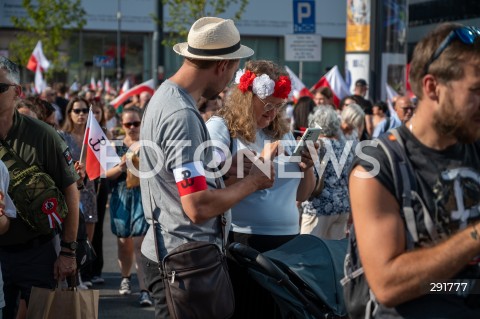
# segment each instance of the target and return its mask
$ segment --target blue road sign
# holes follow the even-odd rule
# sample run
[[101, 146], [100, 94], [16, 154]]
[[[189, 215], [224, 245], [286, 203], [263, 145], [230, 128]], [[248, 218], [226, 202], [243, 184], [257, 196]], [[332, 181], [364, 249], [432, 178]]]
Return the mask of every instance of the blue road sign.
[[295, 34], [308, 33], [316, 33], [315, 20], [315, 0], [293, 0], [293, 10], [294, 32]]
[[93, 58], [93, 62], [95, 67], [100, 67], [111, 68], [115, 67], [115, 60], [113, 57], [107, 56], [94, 56]]

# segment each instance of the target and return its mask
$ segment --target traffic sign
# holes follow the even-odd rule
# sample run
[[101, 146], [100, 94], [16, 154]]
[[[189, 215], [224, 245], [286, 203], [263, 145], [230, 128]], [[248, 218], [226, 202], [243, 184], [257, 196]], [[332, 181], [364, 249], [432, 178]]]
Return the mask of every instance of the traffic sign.
[[94, 56], [93, 59], [93, 63], [95, 67], [114, 68], [115, 66], [115, 60], [113, 57], [107, 56]]
[[285, 35], [285, 61], [321, 61], [321, 46], [322, 42], [321, 35], [317, 34], [292, 34], [288, 35]]
[[293, 33], [297, 34], [308, 33], [316, 33], [315, 20], [315, 0], [293, 0], [293, 14], [294, 28]]

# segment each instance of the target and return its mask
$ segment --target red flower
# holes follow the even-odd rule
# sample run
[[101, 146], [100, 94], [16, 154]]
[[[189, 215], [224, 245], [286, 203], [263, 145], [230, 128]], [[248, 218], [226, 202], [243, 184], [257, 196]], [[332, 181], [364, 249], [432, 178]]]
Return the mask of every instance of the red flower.
[[238, 84], [238, 88], [244, 93], [249, 90], [249, 89], [252, 85], [254, 78], [255, 80], [256, 74], [250, 71], [251, 70], [246, 70], [244, 74], [240, 77], [240, 83]]
[[276, 97], [284, 99], [288, 98], [288, 96], [291, 90], [291, 82], [289, 77], [287, 76], [280, 76], [278, 80], [276, 81], [273, 96]]

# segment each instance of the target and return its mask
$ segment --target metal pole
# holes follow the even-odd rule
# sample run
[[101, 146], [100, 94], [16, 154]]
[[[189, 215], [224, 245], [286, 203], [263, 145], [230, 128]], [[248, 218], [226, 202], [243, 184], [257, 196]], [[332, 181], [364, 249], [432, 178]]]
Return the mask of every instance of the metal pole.
[[299, 61], [299, 78], [302, 82], [303, 74], [303, 61]]
[[156, 24], [154, 34], [153, 32], [152, 47], [152, 75], [155, 89], [158, 85], [158, 77], [160, 72], [163, 72], [164, 58], [162, 41], [163, 41], [163, 0], [155, 0], [156, 11], [158, 20]]
[[119, 92], [121, 87], [121, 74], [122, 70], [121, 65], [121, 5], [120, 7], [121, 0], [118, 0], [117, 3], [117, 64], [117, 75], [116, 73], [117, 81], [117, 92]]

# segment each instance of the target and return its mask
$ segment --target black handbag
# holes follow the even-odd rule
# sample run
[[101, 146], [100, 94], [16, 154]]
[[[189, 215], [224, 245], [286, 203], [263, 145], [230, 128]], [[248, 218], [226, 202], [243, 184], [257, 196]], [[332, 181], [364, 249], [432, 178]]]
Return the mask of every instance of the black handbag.
[[[231, 317], [234, 313], [235, 305], [233, 289], [228, 272], [225, 254], [225, 238], [224, 234], [225, 224], [225, 219], [223, 215], [218, 217], [222, 228], [222, 250], [214, 243], [199, 241], [189, 242], [179, 246], [173, 250], [163, 258], [161, 271], [165, 288], [167, 304], [171, 319], [223, 319]], [[158, 257], [158, 248], [156, 230], [154, 228], [155, 243]]]

